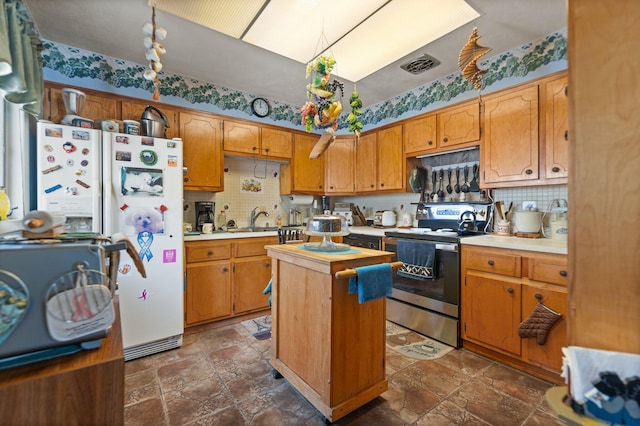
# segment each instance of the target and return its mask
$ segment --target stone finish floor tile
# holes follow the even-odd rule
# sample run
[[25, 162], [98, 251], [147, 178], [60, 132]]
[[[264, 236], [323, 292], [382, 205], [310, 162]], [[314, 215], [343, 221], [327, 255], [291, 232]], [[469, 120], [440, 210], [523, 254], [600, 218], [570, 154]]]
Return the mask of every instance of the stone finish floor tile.
[[[275, 379], [269, 361], [271, 354], [271, 339], [258, 341], [238, 322], [232, 324], [201, 326], [186, 331], [182, 347], [125, 363], [125, 424], [129, 426], [158, 425], [254, 425], [276, 426], [284, 425], [320, 426], [325, 424], [323, 416], [284, 379]], [[387, 348], [386, 369], [389, 390], [333, 424], [340, 425], [392, 426], [396, 425], [533, 426], [558, 424], [544, 398], [545, 391], [552, 385], [464, 349], [455, 350], [436, 360], [422, 361], [409, 358]]]

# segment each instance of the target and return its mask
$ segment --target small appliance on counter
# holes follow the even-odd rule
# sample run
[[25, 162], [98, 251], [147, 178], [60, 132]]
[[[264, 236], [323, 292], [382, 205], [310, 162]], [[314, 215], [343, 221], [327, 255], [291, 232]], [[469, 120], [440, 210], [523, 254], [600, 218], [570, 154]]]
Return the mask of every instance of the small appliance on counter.
[[198, 232], [203, 232], [203, 225], [206, 223], [210, 223], [215, 226], [214, 218], [215, 204], [214, 202], [195, 202], [196, 216], [196, 228]]
[[538, 238], [542, 235], [540, 234], [542, 213], [539, 211], [532, 209], [526, 209], [522, 210], [515, 211], [514, 221], [517, 230], [516, 237], [534, 238]]
[[333, 215], [344, 216], [346, 221], [347, 225], [352, 226], [353, 224], [353, 219], [351, 207], [351, 203], [336, 202], [334, 205], [334, 210], [332, 213]]

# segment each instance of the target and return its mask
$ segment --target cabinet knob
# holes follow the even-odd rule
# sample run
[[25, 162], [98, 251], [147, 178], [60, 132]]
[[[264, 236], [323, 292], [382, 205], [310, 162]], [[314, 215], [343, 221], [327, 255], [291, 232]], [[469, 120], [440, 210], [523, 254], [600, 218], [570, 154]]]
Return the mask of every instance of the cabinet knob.
[[564, 135], [565, 142], [566, 141], [568, 141], [568, 130], [565, 130]]
[[211, 250], [210, 249], [207, 253], [208, 256], [212, 256], [213, 255], [213, 251]]
[[186, 182], [190, 181], [189, 180], [189, 177], [184, 177], [183, 181]]
[[444, 143], [448, 142], [448, 138], [446, 137], [444, 137], [443, 140]]
[[507, 289], [507, 291], [509, 294], [513, 294], [514, 293], [514, 289], [510, 287], [510, 288]]
[[376, 186], [373, 184], [371, 184], [370, 187], [373, 188]]
[[380, 186], [383, 187], [384, 187], [384, 183], [380, 183]]
[[253, 146], [252, 149], [254, 151], [256, 151], [258, 148], [255, 146]]
[[542, 295], [538, 293], [533, 296], [539, 301], [543, 300], [542, 299]]
[[432, 145], [433, 143], [430, 139], [428, 142], [428, 145]]
[[493, 260], [489, 260], [487, 263], [489, 264], [487, 265], [494, 266], [495, 262]]
[[533, 170], [529, 169], [528, 169], [524, 172], [528, 175], [531, 175], [533, 172]]
[[568, 272], [563, 270], [559, 272], [560, 276], [565, 277], [567, 277], [568, 274], [566, 273]]
[[222, 268], [222, 272], [228, 272], [228, 266], [227, 268], [226, 266]]
[[271, 266], [270, 262], [266, 262], [265, 265], [265, 267], [269, 268]]
[[330, 186], [330, 189], [332, 190], [335, 188], [332, 186]]
[[552, 170], [555, 174], [556, 173], [560, 171], [560, 168], [556, 166], [557, 167], [553, 167]]

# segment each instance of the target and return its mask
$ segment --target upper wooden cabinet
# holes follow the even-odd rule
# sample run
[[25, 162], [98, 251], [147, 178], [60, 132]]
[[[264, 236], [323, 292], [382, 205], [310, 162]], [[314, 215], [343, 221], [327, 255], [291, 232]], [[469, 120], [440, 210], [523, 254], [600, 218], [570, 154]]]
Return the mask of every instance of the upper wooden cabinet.
[[377, 190], [381, 191], [398, 190], [404, 189], [405, 175], [405, 163], [403, 147], [403, 125], [398, 125], [378, 131], [377, 138]]
[[487, 97], [485, 101], [485, 107], [484, 126], [485, 130], [483, 162], [481, 166], [484, 178], [484, 183], [490, 186], [495, 183], [533, 180], [537, 180], [539, 176], [538, 127], [538, 86], [532, 86], [508, 91], [495, 96]]
[[412, 156], [449, 150], [470, 145], [477, 145], [480, 138], [480, 105], [476, 100], [448, 108], [407, 121], [404, 125], [404, 135], [405, 155]]
[[[101, 96], [89, 91], [85, 91], [86, 96], [82, 110], [81, 116], [95, 121], [103, 119], [120, 119], [119, 102], [114, 98], [106, 96]], [[43, 118], [59, 124], [67, 113], [64, 104], [60, 88], [50, 87], [45, 90], [43, 106]]]
[[217, 191], [224, 191], [224, 177], [223, 172], [224, 160], [222, 150], [222, 121], [209, 114], [204, 114], [184, 112], [180, 112], [179, 118], [181, 138], [185, 141], [183, 150], [184, 160], [184, 165], [187, 169], [184, 178], [184, 190]]
[[545, 124], [545, 141], [544, 145], [545, 155], [545, 172], [546, 178], [568, 178], [568, 84], [567, 77], [564, 76], [557, 79], [546, 82], [544, 86], [545, 96], [544, 110]]
[[248, 123], [228, 120], [224, 120], [223, 124], [224, 128], [224, 152], [229, 155], [252, 156], [271, 157], [283, 159], [290, 159], [292, 155], [292, 133], [287, 131], [255, 125]]
[[566, 183], [568, 176], [568, 111], [567, 80], [566, 73], [550, 76], [522, 86], [486, 96], [484, 105], [483, 124], [485, 131], [482, 149], [481, 170], [481, 186], [491, 188]]
[[325, 190], [324, 186], [325, 154], [316, 159], [310, 159], [309, 156], [313, 148], [318, 141], [320, 136], [316, 134], [294, 134], [294, 155], [291, 162], [291, 174], [282, 173], [281, 179], [286, 175], [290, 177], [290, 193], [323, 194]]
[[369, 133], [360, 137], [357, 143], [355, 153], [355, 177], [356, 175], [355, 183], [356, 193], [363, 193], [377, 191], [377, 133]]
[[178, 125], [179, 115], [178, 110], [166, 105], [150, 102], [143, 102], [126, 100], [128, 101], [122, 101], [122, 120], [133, 120], [140, 121], [143, 113], [148, 105], [151, 105], [155, 107], [165, 115], [169, 123], [166, 133], [166, 138], [170, 139], [174, 137], [178, 137], [179, 131]]
[[325, 153], [325, 193], [330, 194], [352, 194], [355, 190], [355, 139], [352, 137], [339, 137], [334, 140]]

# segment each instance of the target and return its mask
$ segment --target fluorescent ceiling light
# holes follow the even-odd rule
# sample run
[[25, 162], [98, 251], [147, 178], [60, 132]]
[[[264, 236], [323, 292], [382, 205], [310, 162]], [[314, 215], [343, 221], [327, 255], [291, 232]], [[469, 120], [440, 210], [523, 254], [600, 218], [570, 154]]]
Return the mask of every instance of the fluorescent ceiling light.
[[283, 0], [258, 1], [244, 0], [239, 1], [221, 0], [214, 1], [184, 0], [180, 2], [168, 0], [157, 0], [157, 8], [171, 13], [302, 63], [306, 64], [322, 53], [329, 54], [336, 60], [334, 74], [351, 81], [356, 82], [433, 41], [477, 18], [479, 14], [463, 0]]

